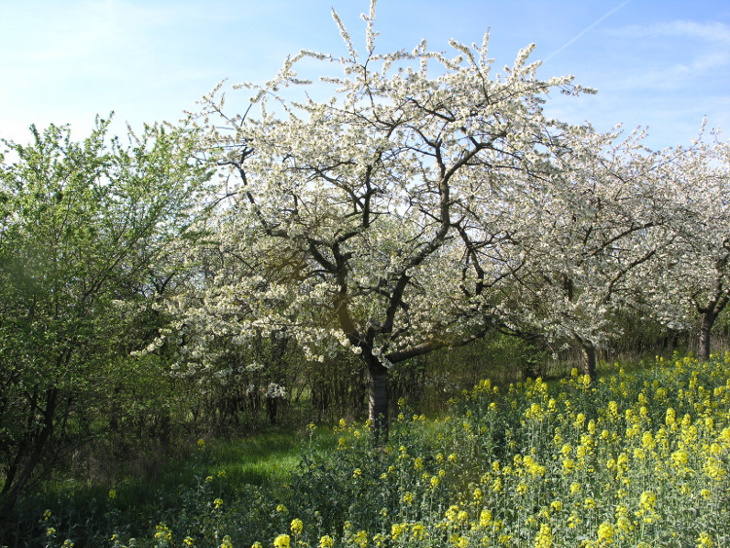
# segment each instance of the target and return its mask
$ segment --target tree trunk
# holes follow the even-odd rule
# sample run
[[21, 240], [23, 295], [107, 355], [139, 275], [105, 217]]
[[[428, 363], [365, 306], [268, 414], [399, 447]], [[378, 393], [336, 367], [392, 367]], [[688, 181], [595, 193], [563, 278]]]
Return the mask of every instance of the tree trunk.
[[583, 351], [584, 359], [584, 373], [590, 377], [591, 382], [595, 382], [597, 378], [596, 365], [597, 360], [595, 347], [591, 344], [587, 343], [583, 343], [582, 347]]
[[730, 301], [730, 292], [722, 287], [722, 283], [718, 283], [717, 290], [717, 296], [710, 299], [706, 306], [703, 307], [698, 305], [697, 309], [701, 316], [700, 338], [698, 352], [698, 358], [703, 361], [709, 359], [711, 348], [711, 332], [715, 322], [721, 312], [723, 311]]
[[706, 310], [702, 312], [702, 313], [698, 354], [698, 358], [703, 361], [709, 359], [711, 348], [711, 331], [717, 317], [717, 312]]
[[7, 517], [43, 459], [46, 446], [53, 433], [57, 399], [58, 395], [58, 389], [52, 388], [46, 392], [46, 406], [43, 418], [43, 423], [37, 438], [32, 445], [27, 461], [21, 472], [11, 485], [7, 477], [0, 502], [0, 525], [4, 525], [4, 518]]
[[368, 358], [367, 363], [369, 378], [369, 418], [372, 430], [377, 442], [385, 442], [388, 437], [388, 410], [389, 406], [388, 395], [388, 370], [375, 356]]

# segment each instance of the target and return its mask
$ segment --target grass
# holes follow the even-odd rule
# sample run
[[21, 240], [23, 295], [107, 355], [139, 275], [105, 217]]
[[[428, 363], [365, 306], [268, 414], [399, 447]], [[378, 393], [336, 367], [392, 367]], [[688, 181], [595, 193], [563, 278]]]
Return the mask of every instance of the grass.
[[223, 473], [233, 484], [245, 484], [262, 485], [267, 482], [285, 482], [289, 474], [298, 464], [301, 441], [301, 434], [292, 430], [276, 430], [248, 438], [229, 440], [217, 440], [210, 447], [208, 456], [210, 472], [217, 475]]
[[[235, 497], [266, 486], [273, 491], [279, 490], [299, 463], [304, 432], [300, 429], [281, 427], [249, 437], [230, 439], [199, 440], [195, 449], [181, 451], [180, 455], [157, 466], [150, 466], [144, 475], [127, 476], [119, 481], [90, 482], [71, 479], [48, 482], [34, 495], [20, 504], [17, 528], [0, 538], [0, 546], [56, 546], [60, 537], [75, 539], [77, 544], [93, 546], [100, 538], [148, 536], [160, 519], [174, 520], [183, 503], [197, 507], [198, 498]], [[46, 532], [53, 528], [55, 540], [47, 538]], [[327, 435], [323, 431], [322, 441], [327, 444]]]

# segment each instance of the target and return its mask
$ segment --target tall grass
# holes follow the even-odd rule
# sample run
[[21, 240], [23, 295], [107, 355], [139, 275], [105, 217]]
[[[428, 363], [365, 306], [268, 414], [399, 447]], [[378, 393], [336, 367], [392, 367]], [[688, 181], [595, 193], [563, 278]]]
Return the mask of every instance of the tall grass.
[[[291, 436], [276, 435], [242, 443], [200, 444], [179, 483], [159, 483], [155, 489], [134, 494], [133, 486], [120, 485], [102, 501], [94, 518], [94, 534], [84, 536], [79, 515], [63, 517], [53, 511], [38, 514], [37, 546], [62, 546], [67, 537], [81, 546], [198, 547], [438, 547], [456, 546], [569, 547], [730, 546], [730, 358], [729, 354], [701, 363], [691, 358], [658, 361], [653, 367], [636, 369], [606, 366], [597, 384], [575, 372], [568, 378], [548, 385], [539, 378], [499, 389], [486, 380], [461, 395], [446, 415], [432, 419], [404, 411], [395, 419], [387, 445], [374, 445], [366, 425], [341, 422], [333, 429], [310, 426], [305, 440], [298, 446]], [[130, 500], [145, 497], [144, 516]]]

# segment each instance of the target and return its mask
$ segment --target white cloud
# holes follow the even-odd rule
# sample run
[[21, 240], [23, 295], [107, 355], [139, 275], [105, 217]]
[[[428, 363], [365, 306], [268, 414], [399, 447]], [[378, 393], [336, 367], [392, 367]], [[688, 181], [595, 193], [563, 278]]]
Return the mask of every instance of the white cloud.
[[[656, 48], [666, 48], [667, 56], [647, 57], [656, 66], [663, 66], [662, 73], [686, 74], [689, 76], [719, 69], [730, 65], [730, 25], [719, 22], [702, 23], [691, 21], [674, 21], [645, 26], [635, 25], [612, 31], [612, 34], [637, 46], [649, 43]], [[681, 62], [673, 62], [667, 69], [667, 65], [673, 60], [672, 52], [681, 53]]]
[[663, 22], [646, 26], [634, 25], [615, 30], [613, 33], [620, 36], [627, 36], [635, 38], [680, 37], [706, 42], [730, 45], [730, 25], [719, 22], [702, 23], [694, 21], [679, 20], [670, 22]]
[[661, 22], [650, 25], [633, 25], [606, 31], [614, 46], [614, 53], [623, 59], [623, 70], [619, 78], [615, 76], [608, 82], [612, 90], [655, 90], [664, 92], [695, 88], [699, 85], [709, 86], [726, 72], [730, 64], [730, 25], [719, 22], [700, 23], [694, 21], [678, 20], [670, 22]]

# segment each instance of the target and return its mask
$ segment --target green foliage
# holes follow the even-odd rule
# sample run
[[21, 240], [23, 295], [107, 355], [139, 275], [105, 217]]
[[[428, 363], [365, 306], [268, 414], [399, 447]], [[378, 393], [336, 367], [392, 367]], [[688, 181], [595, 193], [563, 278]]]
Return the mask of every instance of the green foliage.
[[147, 126], [141, 136], [130, 135], [131, 146], [124, 146], [115, 138], [107, 138], [108, 121], [98, 120], [96, 128], [85, 141], [73, 142], [69, 128], [50, 125], [43, 133], [32, 127], [33, 142], [26, 146], [5, 141], [14, 160], [0, 166], [0, 381], [3, 387], [0, 406], [0, 516], [5, 515], [20, 494], [43, 467], [78, 445], [79, 439], [98, 437], [124, 403], [115, 398], [129, 396], [137, 379], [142, 386], [150, 377], [159, 377], [159, 364], [140, 375], [143, 367], [128, 357], [130, 351], [143, 349], [164, 319], [154, 312], [154, 298], [173, 287], [177, 268], [172, 260], [176, 240], [186, 232], [201, 211], [199, 196], [211, 174], [191, 160], [196, 140], [191, 132]]

